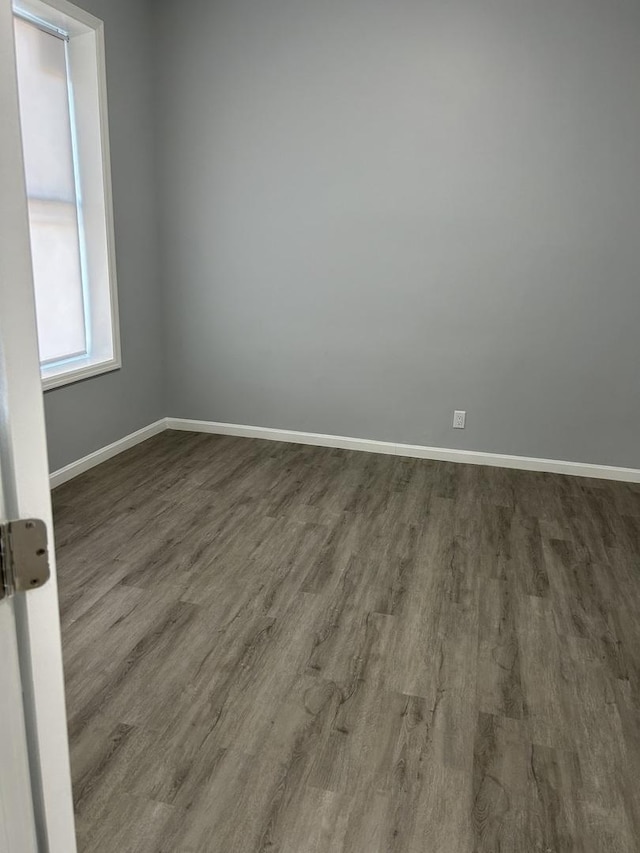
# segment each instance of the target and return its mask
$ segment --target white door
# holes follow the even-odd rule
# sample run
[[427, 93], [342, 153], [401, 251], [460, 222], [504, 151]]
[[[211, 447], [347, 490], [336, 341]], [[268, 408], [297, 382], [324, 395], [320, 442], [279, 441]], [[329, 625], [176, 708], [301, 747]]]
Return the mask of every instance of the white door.
[[40, 379], [17, 96], [11, 0], [0, 1], [0, 522], [10, 518], [39, 518], [45, 521], [49, 535], [51, 578], [43, 587], [0, 601], [0, 853], [75, 853], [75, 842], [64, 697], [62, 661], [42, 392]]
[[[22, 851], [26, 853], [36, 853], [35, 821], [32, 805], [25, 728], [24, 724], [14, 610], [11, 601], [1, 600], [0, 605], [0, 714], [3, 732], [0, 742], [0, 852]], [[0, 493], [0, 517], [4, 515]]]

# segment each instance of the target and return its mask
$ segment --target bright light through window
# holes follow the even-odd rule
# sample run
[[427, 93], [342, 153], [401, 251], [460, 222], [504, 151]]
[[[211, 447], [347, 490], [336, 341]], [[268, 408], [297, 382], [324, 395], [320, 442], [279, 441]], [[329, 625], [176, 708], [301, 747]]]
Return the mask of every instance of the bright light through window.
[[16, 18], [15, 27], [22, 131], [38, 330], [41, 363], [45, 364], [86, 354], [87, 350], [79, 220], [81, 213], [77, 204], [66, 55], [66, 41], [23, 20]]
[[63, 0], [52, 0], [50, 5], [37, 0], [25, 0], [15, 7], [14, 25], [20, 109], [41, 370], [45, 388], [53, 387], [120, 367], [119, 355], [111, 199], [102, 22]]

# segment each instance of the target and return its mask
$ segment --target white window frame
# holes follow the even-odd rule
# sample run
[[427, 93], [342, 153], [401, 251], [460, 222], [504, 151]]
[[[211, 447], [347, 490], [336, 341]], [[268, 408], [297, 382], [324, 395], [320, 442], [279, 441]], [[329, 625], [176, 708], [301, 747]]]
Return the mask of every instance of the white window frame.
[[40, 21], [68, 36], [68, 60], [74, 115], [77, 172], [82, 200], [81, 206], [86, 270], [85, 286], [88, 293], [89, 334], [93, 338], [88, 354], [64, 361], [41, 365], [42, 389], [47, 390], [120, 369], [121, 355], [117, 290], [115, 245], [108, 122], [104, 27], [100, 19], [64, 0], [14, 0], [13, 7], [15, 12]]

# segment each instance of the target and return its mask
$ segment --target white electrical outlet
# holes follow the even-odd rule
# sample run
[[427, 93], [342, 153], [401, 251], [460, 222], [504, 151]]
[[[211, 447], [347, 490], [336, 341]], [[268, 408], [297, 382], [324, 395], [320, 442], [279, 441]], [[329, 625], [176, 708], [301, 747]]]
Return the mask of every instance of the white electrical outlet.
[[460, 429], [465, 429], [466, 411], [454, 411], [453, 424], [453, 428]]

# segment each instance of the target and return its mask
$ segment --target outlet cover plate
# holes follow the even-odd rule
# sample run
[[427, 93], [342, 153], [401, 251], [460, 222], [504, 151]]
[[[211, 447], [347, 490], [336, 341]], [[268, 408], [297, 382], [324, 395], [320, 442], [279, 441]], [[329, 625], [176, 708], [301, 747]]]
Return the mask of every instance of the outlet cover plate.
[[453, 424], [453, 428], [460, 429], [464, 429], [466, 420], [466, 411], [459, 411], [454, 411]]

